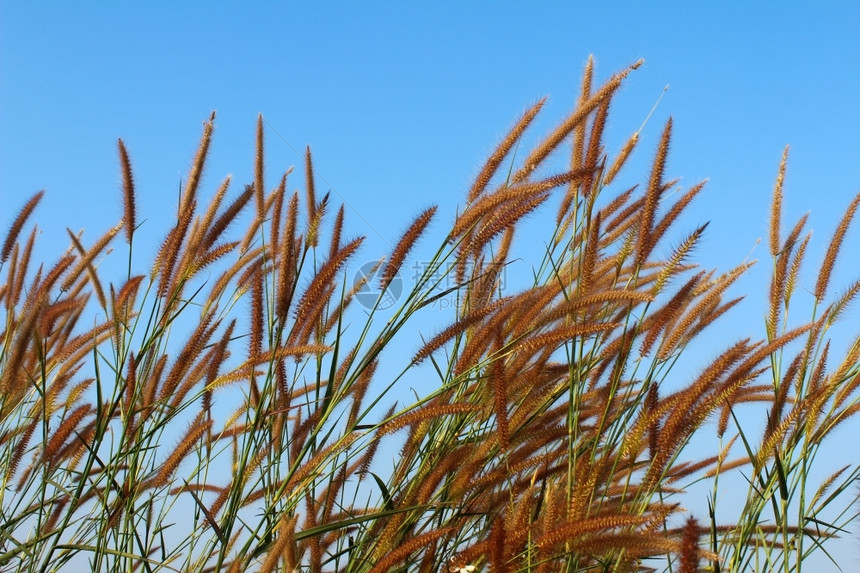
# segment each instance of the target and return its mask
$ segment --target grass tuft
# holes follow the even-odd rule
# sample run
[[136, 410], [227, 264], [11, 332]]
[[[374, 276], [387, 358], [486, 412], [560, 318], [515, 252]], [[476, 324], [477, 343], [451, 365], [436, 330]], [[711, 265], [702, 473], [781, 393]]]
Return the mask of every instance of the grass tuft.
[[[835, 328], [860, 290], [860, 280], [830, 299], [829, 284], [860, 196], [848, 206], [820, 265], [806, 320], [789, 311], [804, 294], [802, 269], [810, 239], [805, 215], [781, 234], [787, 147], [780, 163], [771, 210], [769, 248], [773, 266], [761, 337], [716, 342], [710, 333], [741, 299], [728, 294], [752, 262], [718, 273], [693, 261], [708, 224], [677, 232], [678, 220], [705, 187], [697, 183], [665, 207], [662, 198], [678, 180], [666, 181], [672, 122], [665, 126], [644, 188], [616, 185], [639, 138], [639, 130], [610, 158], [603, 141], [618, 89], [639, 62], [599, 84], [589, 58], [575, 110], [520, 158], [512, 157], [545, 102], [529, 107], [498, 145], [464, 194], [465, 207], [445, 228], [423, 271], [389, 310], [366, 304], [367, 279], [378, 270], [383, 292], [429, 232], [436, 206], [418, 213], [394, 248], [361, 280], [349, 285], [346, 272], [363, 245], [363, 238], [343, 239], [349, 223], [342, 206], [329, 223], [330, 196], [317, 197], [310, 147], [305, 152], [304, 210], [300, 191], [287, 193], [288, 168], [273, 191], [265, 191], [263, 117], [257, 120], [253, 182], [232, 193], [228, 176], [207, 201], [200, 182], [214, 129], [214, 113], [207, 122], [183, 191], [152, 261], [131, 252], [137, 223], [133, 175], [126, 145], [119, 141], [123, 215], [92, 243], [69, 231], [70, 246], [53, 262], [34, 264], [36, 229], [24, 230], [44, 194], [31, 197], [12, 221], [0, 254], [0, 460], [0, 568], [4, 571], [341, 571], [345, 572], [466, 571], [801, 571], [812, 555], [828, 558], [830, 543], [856, 522], [860, 463], [828, 469], [819, 452], [860, 409], [860, 339], [841, 349]], [[516, 289], [506, 283], [525, 218], [556, 200], [559, 206], [543, 252], [530, 254], [531, 280]], [[129, 253], [124, 275], [112, 276], [110, 245], [123, 228]], [[427, 327], [428, 310], [444, 301], [456, 310], [452, 320]], [[544, 164], [563, 149], [571, 164], [549, 174]], [[705, 339], [710, 358], [692, 357], [690, 348]], [[741, 506], [721, 502], [727, 487]], [[508, 176], [497, 174], [509, 159]]]

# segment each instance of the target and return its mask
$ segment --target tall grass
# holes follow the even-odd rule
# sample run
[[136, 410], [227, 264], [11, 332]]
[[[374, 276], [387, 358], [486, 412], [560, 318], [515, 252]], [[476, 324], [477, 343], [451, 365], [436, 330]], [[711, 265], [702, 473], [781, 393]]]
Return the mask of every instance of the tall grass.
[[[205, 205], [199, 187], [214, 129], [214, 114], [207, 123], [173, 220], [153, 260], [141, 267], [134, 250], [137, 228], [133, 167], [122, 140], [118, 145], [125, 207], [121, 221], [93, 242], [69, 231], [71, 246], [48, 265], [30, 261], [38, 230], [24, 231], [43, 195], [35, 194], [15, 217], [3, 243], [0, 292], [4, 313], [0, 362], [0, 569], [48, 572], [85, 565], [96, 571], [637, 571], [796, 571], [856, 519], [858, 464], [847, 465], [820, 483], [813, 481], [817, 453], [832, 431], [858, 411], [860, 345], [857, 341], [836, 357], [828, 336], [860, 289], [860, 280], [834, 298], [829, 282], [860, 195], [850, 204], [819, 267], [812, 314], [806, 321], [788, 321], [809, 242], [805, 217], [783, 234], [781, 204], [787, 154], [783, 157], [773, 195], [769, 242], [773, 268], [763, 340], [742, 339], [713, 352], [711, 362], [684, 351], [737, 304], [728, 289], [751, 265], [746, 263], [719, 275], [690, 261], [706, 226], [678, 236], [672, 226], [705, 186], [701, 183], [670, 199], [665, 167], [672, 134], [671, 120], [664, 126], [648, 178], [640, 188], [615, 190], [614, 180], [639, 141], [637, 131], [613, 158], [604, 148], [603, 135], [613, 98], [634, 64], [595, 88], [589, 60], [575, 110], [528, 153], [515, 152], [544, 102], [527, 110], [488, 159], [467, 195], [466, 202], [420, 276], [389, 314], [355, 308], [355, 296], [369, 285], [344, 280], [364, 238], [343, 238], [344, 212], [316, 193], [311, 152], [306, 153], [304, 194], [288, 192], [288, 172], [274, 184], [264, 181], [263, 126], [258, 122], [254, 182], [235, 193], [228, 177]], [[516, 293], [500, 288], [518, 228], [553, 197], [558, 198], [557, 227], [546, 236], [547, 250], [533, 259], [534, 284]], [[388, 289], [437, 215], [434, 206], [418, 214], [371, 279]], [[416, 355], [405, 361], [384, 351], [426, 321], [427, 310], [443, 296], [456, 302], [456, 319], [414, 344]], [[749, 488], [741, 511], [726, 516], [718, 483], [741, 474]], [[128, 252], [127, 274], [119, 284], [105, 280], [98, 265], [123, 238]], [[393, 391], [417, 374], [431, 391], [409, 404], [397, 404]], [[690, 486], [711, 483], [710, 515], [688, 513]], [[723, 444], [709, 455], [689, 446], [694, 437], [717, 433]], [[551, 174], [544, 165], [563, 147], [571, 160], [566, 171]], [[399, 446], [390, 472], [376, 457]], [[748, 422], [764, 405], [768, 413], [758, 426]], [[693, 375], [677, 382], [678, 361]]]

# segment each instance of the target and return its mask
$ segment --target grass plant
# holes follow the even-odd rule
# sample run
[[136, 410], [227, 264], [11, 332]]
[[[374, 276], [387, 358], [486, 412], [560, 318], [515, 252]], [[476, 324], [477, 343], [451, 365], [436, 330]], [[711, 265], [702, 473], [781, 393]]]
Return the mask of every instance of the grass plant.
[[[691, 262], [707, 225], [679, 235], [673, 229], [705, 184], [674, 194], [664, 171], [672, 136], [671, 120], [664, 126], [647, 181], [640, 188], [616, 189], [617, 176], [639, 141], [639, 131], [612, 157], [602, 143], [611, 102], [635, 63], [596, 88], [589, 60], [575, 110], [529, 152], [516, 152], [544, 101], [529, 108], [491, 154], [423, 273], [388, 314], [356, 308], [356, 296], [369, 285], [345, 280], [364, 239], [343, 237], [344, 211], [316, 192], [311, 151], [306, 151], [304, 193], [288, 191], [289, 170], [274, 185], [264, 180], [263, 122], [258, 121], [254, 181], [236, 193], [228, 177], [205, 205], [199, 191], [216, 117], [208, 120], [172, 220], [154, 259], [142, 267], [133, 249], [138, 232], [133, 167], [124, 143], [118, 142], [124, 210], [121, 220], [94, 241], [69, 231], [70, 247], [51, 263], [31, 260], [38, 229], [25, 230], [44, 194], [26, 200], [6, 235], [0, 258], [0, 298], [4, 310], [0, 345], [0, 570], [59, 571], [83, 564], [95, 571], [343, 571], [353, 573], [400, 571], [795, 571], [854, 523], [860, 466], [855, 460], [820, 482], [812, 479], [821, 445], [859, 409], [860, 339], [839, 354], [829, 337], [860, 289], [860, 280], [834, 297], [830, 280], [860, 195], [848, 207], [819, 266], [811, 316], [797, 323], [788, 313], [798, 294], [810, 237], [803, 217], [784, 235], [781, 209], [787, 150], [773, 192], [769, 244], [773, 268], [762, 340], [739, 339], [703, 358], [686, 350], [740, 301], [727, 293], [751, 262], [718, 274]], [[533, 283], [516, 293], [499, 287], [518, 231], [529, 214], [557, 202], [556, 225], [533, 264]], [[437, 217], [433, 206], [418, 214], [373, 276], [374, 286], [387, 289]], [[384, 352], [422, 323], [441, 296], [456, 301], [456, 319], [412, 343], [417, 352], [407, 360]], [[718, 483], [741, 475], [748, 486], [741, 511], [727, 516]], [[124, 240], [129, 259], [123, 281], [106, 280], [99, 263]], [[393, 390], [418, 375], [429, 392], [409, 404], [395, 402]], [[689, 511], [691, 486], [709, 483], [708, 516]], [[702, 434], [722, 440], [707, 456], [690, 442]], [[565, 171], [550, 173], [547, 159], [563, 152], [571, 159]], [[392, 468], [383, 473], [378, 453], [399, 447]], [[689, 374], [678, 383], [678, 361]]]

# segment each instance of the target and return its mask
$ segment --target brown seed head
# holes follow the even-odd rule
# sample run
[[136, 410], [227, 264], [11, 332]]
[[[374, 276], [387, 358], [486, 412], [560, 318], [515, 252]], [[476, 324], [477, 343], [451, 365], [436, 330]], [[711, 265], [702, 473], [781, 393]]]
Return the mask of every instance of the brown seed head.
[[7, 234], [6, 239], [0, 252], [0, 263], [5, 263], [11, 253], [13, 247], [22, 228], [26, 221], [41, 199], [45, 191], [40, 191], [27, 201], [13, 222], [12, 226]]
[[524, 113], [517, 123], [491, 155], [477, 177], [467, 196], [468, 203], [471, 203], [484, 191], [503, 160], [519, 139], [545, 103], [546, 99], [545, 97]]
[[787, 145], [784, 149], [778, 172], [777, 178], [774, 186], [773, 197], [771, 208], [770, 241], [770, 247], [771, 255], [775, 257], [780, 250], [780, 232], [781, 210], [783, 195], [783, 185], [784, 181], [789, 147]]
[[259, 113], [256, 130], [256, 143], [255, 166], [255, 180], [254, 184], [257, 210], [257, 215], [259, 219], [263, 219], [265, 211], [264, 187], [264, 142], [263, 121], [262, 114]]
[[854, 198], [845, 213], [832, 239], [825, 256], [824, 261], [820, 270], [814, 293], [817, 300], [820, 302], [824, 299], [832, 272], [835, 265], [836, 258], [843, 242], [846, 233], [860, 203], [860, 192]]
[[130, 161], [128, 154], [122, 139], [118, 139], [118, 147], [121, 165], [123, 181], [123, 197], [124, 201], [123, 224], [127, 241], [130, 245], [136, 224], [136, 215], [134, 181]]
[[384, 291], [395, 277], [403, 264], [407, 256], [427, 227], [436, 211], [437, 207], [433, 206], [425, 210], [413, 220], [409, 227], [395, 247], [389, 260], [383, 270], [380, 288]]
[[648, 188], [646, 192], [644, 206], [641, 214], [636, 263], [640, 265], [644, 264], [654, 245], [654, 241], [652, 237], [656, 212], [663, 189], [663, 175], [668, 154], [673, 119], [669, 118], [663, 131], [656, 155], [652, 167]]
[[214, 126], [214, 122], [215, 112], [213, 111], [208, 122], [204, 123], [204, 129], [202, 137], [190, 171], [184, 192], [181, 199], [179, 210], [179, 217], [181, 218], [194, 202], [197, 190], [202, 176]]

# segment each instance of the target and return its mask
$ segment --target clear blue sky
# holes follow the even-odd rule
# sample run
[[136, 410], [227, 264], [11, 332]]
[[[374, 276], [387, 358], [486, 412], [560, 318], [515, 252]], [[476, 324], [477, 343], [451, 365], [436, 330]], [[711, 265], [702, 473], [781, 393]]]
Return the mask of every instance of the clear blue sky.
[[[485, 157], [524, 108], [544, 96], [551, 98], [534, 133], [543, 134], [573, 106], [585, 60], [594, 53], [600, 80], [641, 57], [647, 62], [629, 77], [611, 112], [607, 142], [611, 153], [639, 127], [667, 83], [668, 91], [643, 132], [642, 142], [621, 181], [635, 183], [644, 179], [662, 125], [671, 114], [675, 129], [667, 175], [690, 185], [706, 177], [711, 180], [679, 230], [712, 220], [697, 261], [725, 270], [751, 254], [763, 262], [740, 287], [751, 295], [732, 323], [731, 337], [763, 333], [760, 319], [770, 264], [765, 240], [771, 191], [783, 146], [791, 144], [783, 228], [809, 209], [815, 236], [810, 252], [818, 260], [843, 209], [860, 187], [858, 140], [860, 133], [860, 4], [853, 2], [792, 3], [690, 2], [571, 2], [329, 3], [325, 5], [264, 2], [224, 3], [178, 2], [152, 8], [142, 3], [16, 3], [0, 1], [0, 227], [5, 231], [21, 204], [40, 188], [48, 191], [34, 218], [44, 231], [39, 243], [52, 257], [68, 245], [64, 227], [85, 228], [91, 240], [119, 220], [121, 205], [116, 139], [122, 136], [131, 153], [139, 197], [139, 220], [149, 219], [154, 236], [161, 233], [175, 203], [179, 178], [187, 172], [205, 119], [217, 109], [216, 129], [204, 190], [207, 197], [228, 172], [238, 185], [252, 181], [254, 124], [259, 112], [267, 119], [267, 180], [272, 184], [289, 165], [299, 166], [290, 186], [302, 186], [300, 149], [312, 146], [321, 189], [349, 204], [347, 234], [368, 234], [368, 259], [384, 254], [416, 212], [434, 202], [442, 205], [435, 229], [440, 232], [450, 220]], [[860, 263], [849, 260], [860, 245], [860, 232], [851, 233], [834, 284], [843, 285], [860, 274]], [[802, 286], [814, 285], [815, 267], [810, 263]]]

